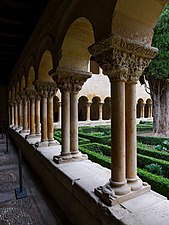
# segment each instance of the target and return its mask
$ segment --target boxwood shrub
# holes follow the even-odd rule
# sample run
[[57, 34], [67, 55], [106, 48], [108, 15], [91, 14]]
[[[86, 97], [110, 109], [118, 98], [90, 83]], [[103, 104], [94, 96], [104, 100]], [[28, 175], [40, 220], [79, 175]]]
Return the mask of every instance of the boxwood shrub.
[[152, 145], [156, 145], [163, 144], [161, 143], [165, 140], [168, 140], [168, 138], [157, 137], [151, 136], [145, 136], [137, 135], [137, 141], [142, 143], [145, 144]]

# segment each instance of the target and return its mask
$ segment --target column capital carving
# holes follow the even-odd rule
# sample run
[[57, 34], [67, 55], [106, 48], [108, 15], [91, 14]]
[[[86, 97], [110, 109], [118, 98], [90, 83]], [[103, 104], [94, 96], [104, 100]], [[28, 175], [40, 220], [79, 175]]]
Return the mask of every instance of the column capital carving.
[[99, 65], [103, 69], [103, 73], [109, 76], [110, 80], [117, 80], [137, 82], [137, 81], [146, 67], [148, 66], [152, 58], [154, 58], [159, 49], [144, 45], [129, 39], [120, 37], [120, 36], [112, 34], [103, 40], [90, 46], [88, 49], [93, 58]]
[[27, 96], [25, 91], [25, 90], [18, 93], [21, 99], [25, 101], [29, 100], [27, 98]]
[[30, 100], [35, 100], [37, 93], [35, 89], [33, 88], [25, 88], [25, 92], [27, 96]]
[[18, 95], [19, 96], [15, 96], [17, 97], [15, 98], [18, 104], [19, 103], [21, 102], [21, 97]]
[[33, 86], [34, 84], [36, 90], [41, 97], [54, 97], [56, 94], [58, 89], [56, 84], [54, 82], [50, 82], [44, 81], [35, 80], [33, 83]]
[[51, 74], [50, 74], [55, 82], [56, 82], [57, 86], [59, 87], [61, 91], [78, 92], [80, 91], [82, 87], [86, 80], [92, 76], [92, 73], [84, 71], [78, 70], [74, 70], [66, 68], [58, 67], [56, 71]]

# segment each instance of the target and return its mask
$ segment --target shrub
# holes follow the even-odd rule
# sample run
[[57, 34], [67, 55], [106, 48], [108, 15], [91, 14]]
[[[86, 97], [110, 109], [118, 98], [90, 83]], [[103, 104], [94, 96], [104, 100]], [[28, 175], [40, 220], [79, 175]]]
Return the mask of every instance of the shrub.
[[160, 151], [164, 151], [169, 152], [169, 141], [167, 140], [164, 141], [160, 144], [155, 147], [155, 149], [159, 150]]
[[163, 171], [161, 166], [156, 163], [151, 163], [153, 164], [146, 165], [145, 168], [146, 170], [154, 174], [161, 176], [163, 176]]
[[162, 144], [163, 141], [167, 140], [167, 138], [157, 137], [150, 136], [152, 137], [148, 136], [143, 136], [137, 135], [137, 141], [143, 143], [143, 144], [154, 145]]

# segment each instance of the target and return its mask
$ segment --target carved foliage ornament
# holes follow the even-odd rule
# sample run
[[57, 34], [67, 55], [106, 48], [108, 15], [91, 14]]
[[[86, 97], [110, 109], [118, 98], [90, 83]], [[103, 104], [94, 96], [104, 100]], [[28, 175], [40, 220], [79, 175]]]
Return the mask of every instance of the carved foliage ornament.
[[91, 73], [82, 71], [76, 71], [68, 69], [58, 67], [56, 72], [51, 75], [54, 80], [61, 91], [78, 92], [80, 91], [84, 83], [87, 79], [91, 77]]
[[45, 82], [36, 80], [36, 81], [33, 82], [33, 84], [35, 87], [35, 88], [40, 96], [48, 98], [46, 97], [52, 97], [56, 95], [58, 88], [57, 90], [57, 85], [55, 83], [51, 82]]
[[154, 58], [157, 52], [157, 49], [146, 46], [139, 45], [139, 44], [127, 39], [122, 39], [121, 37], [114, 35], [112, 35], [106, 39], [89, 47], [89, 51], [92, 55], [93, 60], [96, 61], [103, 70], [104, 74], [107, 74], [111, 80], [121, 80], [125, 81], [128, 80], [133, 81], [137, 81], [141, 75], [143, 71], [149, 64], [152, 58]]

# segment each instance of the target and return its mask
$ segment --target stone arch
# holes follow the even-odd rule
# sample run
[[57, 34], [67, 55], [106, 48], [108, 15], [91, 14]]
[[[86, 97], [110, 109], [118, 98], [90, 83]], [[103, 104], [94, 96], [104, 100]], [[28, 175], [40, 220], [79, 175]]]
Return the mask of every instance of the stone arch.
[[94, 43], [94, 38], [93, 29], [91, 23], [86, 18], [82, 17], [81, 17], [77, 19], [70, 25], [70, 26], [65, 36], [64, 40], [62, 44], [61, 53], [61, 58], [59, 62], [59, 66], [62, 67], [66, 67], [72, 69], [79, 70], [88, 71], [88, 64], [90, 57], [89, 51], [88, 50], [88, 46], [89, 46]]
[[53, 81], [53, 80], [49, 74], [48, 75], [49, 71], [51, 71], [53, 68], [53, 59], [50, 51], [49, 50], [45, 50], [45, 51], [42, 56], [39, 64], [38, 73], [38, 80], [45, 81]]
[[111, 98], [110, 97], [106, 97], [104, 100], [103, 109], [103, 120], [110, 120], [111, 118]]
[[91, 115], [90, 116], [91, 120], [99, 120], [99, 104], [101, 101], [100, 97], [96, 96], [94, 98], [93, 96], [91, 107], [91, 112], [90, 110]]
[[142, 107], [144, 104], [144, 100], [141, 98], [139, 98], [137, 102], [136, 110], [137, 118], [143, 117], [142, 116]]
[[13, 85], [12, 90], [12, 98], [13, 100], [16, 96], [16, 92], [15, 85]]
[[125, 5], [123, 0], [118, 0], [115, 7], [112, 19], [112, 33], [120, 36], [127, 39], [133, 40], [143, 45], [147, 45], [151, 46], [153, 34], [153, 30], [157, 22], [159, 14], [159, 11], [163, 11], [164, 5], [161, 1], [149, 1], [149, 4], [145, 4], [145, 1], [138, 1], [138, 5], [137, 3], [136, 5], [134, 0], [128, 0]]
[[58, 122], [59, 112], [59, 104], [58, 106], [59, 102], [59, 98], [56, 96], [54, 96], [53, 101], [53, 108], [54, 118], [54, 122]]
[[152, 116], [152, 100], [151, 99], [147, 99], [145, 105], [144, 112], [145, 118], [151, 118]]
[[24, 74], [21, 79], [21, 87], [20, 88], [22, 92], [26, 86], [26, 80]]
[[17, 80], [16, 87], [16, 96], [17, 96], [20, 90], [19, 80], [18, 82]]
[[35, 71], [33, 66], [31, 66], [28, 73], [27, 80], [27, 87], [32, 88], [33, 86], [32, 82], [35, 80]]
[[87, 106], [88, 98], [86, 96], [82, 96], [79, 98], [78, 105], [78, 120], [81, 121], [86, 121], [87, 119]]

